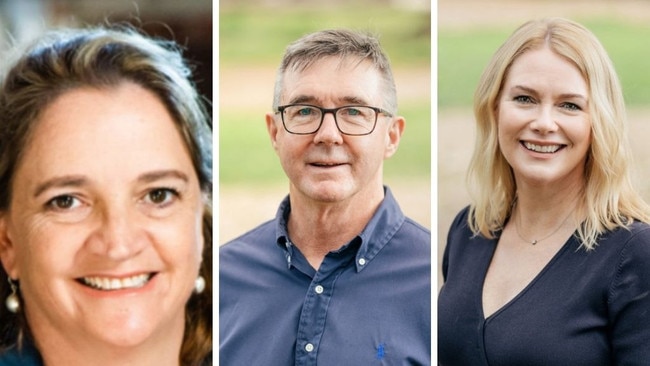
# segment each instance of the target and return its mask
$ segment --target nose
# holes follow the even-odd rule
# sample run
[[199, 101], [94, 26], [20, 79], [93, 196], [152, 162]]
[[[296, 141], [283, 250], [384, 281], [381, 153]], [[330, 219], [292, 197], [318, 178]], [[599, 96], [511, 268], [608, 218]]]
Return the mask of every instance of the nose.
[[541, 106], [538, 111], [534, 119], [530, 125], [530, 127], [538, 133], [545, 134], [557, 131], [558, 127], [553, 110], [552, 106]]
[[335, 117], [333, 113], [324, 113], [323, 120], [319, 129], [316, 133], [314, 137], [314, 142], [333, 145], [334, 144], [341, 144], [343, 139], [341, 133], [338, 128], [336, 124]]
[[98, 223], [97, 228], [88, 243], [90, 251], [94, 254], [108, 259], [112, 261], [122, 261], [133, 257], [142, 251], [146, 244], [146, 237], [141, 228], [135, 213], [127, 207], [107, 206], [98, 215]]

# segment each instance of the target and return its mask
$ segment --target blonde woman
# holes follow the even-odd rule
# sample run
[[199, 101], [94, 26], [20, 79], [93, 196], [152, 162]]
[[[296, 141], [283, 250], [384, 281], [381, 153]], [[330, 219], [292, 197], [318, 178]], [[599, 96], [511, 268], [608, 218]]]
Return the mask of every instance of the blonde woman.
[[650, 210], [632, 186], [623, 96], [616, 73], [604, 48], [589, 30], [571, 20], [553, 18], [531, 21], [518, 28], [497, 51], [483, 73], [476, 92], [474, 110], [477, 123], [477, 139], [468, 175], [473, 201], [457, 217], [451, 227], [443, 261], [444, 285], [439, 295], [439, 363], [446, 365], [646, 365], [650, 356]]

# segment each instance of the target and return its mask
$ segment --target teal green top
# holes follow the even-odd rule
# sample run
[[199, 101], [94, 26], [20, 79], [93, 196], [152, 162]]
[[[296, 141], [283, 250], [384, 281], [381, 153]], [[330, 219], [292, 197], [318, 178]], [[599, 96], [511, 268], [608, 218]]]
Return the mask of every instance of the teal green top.
[[36, 349], [31, 343], [27, 342], [20, 350], [15, 346], [0, 354], [0, 366], [42, 366], [43, 362], [41, 357], [37, 349]]

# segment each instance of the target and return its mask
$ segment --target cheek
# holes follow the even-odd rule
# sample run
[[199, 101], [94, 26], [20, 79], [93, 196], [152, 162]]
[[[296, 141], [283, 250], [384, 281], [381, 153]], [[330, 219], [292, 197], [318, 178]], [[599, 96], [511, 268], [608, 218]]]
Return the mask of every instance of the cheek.
[[157, 223], [149, 228], [149, 232], [156, 237], [156, 241], [165, 247], [165, 251], [171, 256], [176, 255], [191, 256], [189, 257], [201, 256], [203, 246], [202, 215], [195, 212], [189, 213], [188, 211], [187, 215], [179, 215], [173, 220], [165, 222]]
[[15, 248], [18, 267], [22, 278], [53, 278], [55, 274], [64, 272], [71, 269], [83, 244], [84, 233], [82, 229], [58, 228], [44, 223], [24, 226], [13, 231], [13, 244]]
[[[293, 168], [294, 166], [302, 163], [302, 158], [307, 148], [308, 143], [300, 143], [298, 138], [290, 139], [290, 135], [288, 139], [279, 139], [276, 149], [277, 154], [281, 164], [285, 171]], [[300, 137], [299, 135], [294, 137]]]
[[591, 129], [591, 125], [589, 121], [571, 121], [571, 123], [567, 123], [565, 128], [565, 132], [573, 144], [575, 146], [579, 146], [585, 149], [591, 145], [592, 136]]

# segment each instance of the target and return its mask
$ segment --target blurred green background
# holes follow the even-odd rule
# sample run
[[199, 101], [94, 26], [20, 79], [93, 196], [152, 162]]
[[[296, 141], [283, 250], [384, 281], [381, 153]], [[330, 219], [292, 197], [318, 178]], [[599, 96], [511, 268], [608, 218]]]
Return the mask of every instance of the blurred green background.
[[[251, 97], [261, 87], [241, 79], [242, 89], [235, 91], [221, 83], [220, 97], [232, 98], [231, 93], [239, 93], [250, 105], [233, 102], [232, 106], [225, 102], [220, 104], [219, 121], [219, 175], [221, 185], [244, 183], [268, 184], [284, 180], [284, 174], [270, 145], [264, 121], [264, 113], [270, 111], [275, 71], [288, 44], [307, 33], [326, 28], [349, 27], [377, 34], [391, 61], [397, 80], [403, 70], [412, 73], [419, 70], [426, 79], [421, 81], [428, 86], [430, 81], [431, 43], [430, 12], [423, 10], [387, 5], [380, 2], [355, 2], [354, 6], [348, 3], [332, 6], [281, 6], [275, 7], [222, 5], [219, 14], [219, 50], [220, 76], [224, 78], [233, 73], [240, 73], [246, 69], [253, 69], [252, 74], [266, 72], [267, 85], [263, 85], [262, 98]], [[399, 98], [399, 113], [407, 118], [407, 129], [397, 155], [386, 163], [386, 176], [407, 176], [428, 177], [430, 172], [431, 101], [429, 92], [414, 98]], [[397, 84], [398, 92], [413, 86]]]
[[[438, 28], [438, 65], [440, 72], [438, 76], [438, 108], [463, 107], [471, 107], [473, 94], [481, 73], [492, 55], [496, 50], [515, 29], [511, 26], [495, 25], [461, 28]], [[608, 18], [597, 15], [592, 17], [571, 17], [590, 29], [599, 39], [606, 49], [615, 65], [623, 86], [626, 101], [630, 107], [650, 104], [650, 72], [648, 71], [650, 63], [650, 23], [634, 22], [624, 18]]]

